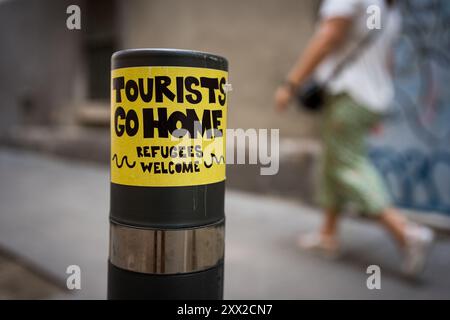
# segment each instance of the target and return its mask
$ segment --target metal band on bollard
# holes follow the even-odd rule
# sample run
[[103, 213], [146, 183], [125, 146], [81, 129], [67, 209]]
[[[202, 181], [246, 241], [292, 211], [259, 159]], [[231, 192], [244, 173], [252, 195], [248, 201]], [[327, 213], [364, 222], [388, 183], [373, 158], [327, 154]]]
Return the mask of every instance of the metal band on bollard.
[[227, 101], [226, 86], [228, 79], [228, 62], [220, 56], [195, 51], [164, 49], [137, 49], [117, 52], [112, 56], [111, 103], [111, 174], [110, 239], [108, 277], [108, 299], [223, 299], [223, 274], [225, 222], [224, 207], [225, 175], [225, 135], [227, 116]]
[[120, 268], [131, 271], [152, 274], [169, 274], [186, 273], [206, 270], [217, 265], [223, 260], [224, 254], [224, 223], [221, 222], [213, 225], [192, 229], [163, 230], [139, 229], [112, 223], [111, 224], [110, 255], [110, 260], [112, 264]]

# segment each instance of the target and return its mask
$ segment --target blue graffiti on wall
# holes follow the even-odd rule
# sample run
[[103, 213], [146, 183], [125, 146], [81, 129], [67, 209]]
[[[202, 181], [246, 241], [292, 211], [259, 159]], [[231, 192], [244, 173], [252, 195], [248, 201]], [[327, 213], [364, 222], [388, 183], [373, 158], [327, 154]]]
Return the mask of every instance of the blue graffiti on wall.
[[[370, 152], [370, 156], [375, 165], [381, 170], [391, 194], [396, 204], [400, 206], [424, 210], [441, 211], [446, 213], [450, 213], [450, 184], [450, 178], [446, 180], [441, 179], [443, 176], [450, 177], [450, 152], [441, 151], [430, 154], [426, 154], [418, 150], [411, 149], [403, 152], [397, 152], [392, 148], [387, 147], [383, 148], [375, 148]], [[442, 185], [441, 183], [446, 181], [448, 185]]]
[[395, 71], [396, 100], [402, 111], [404, 118], [417, 138], [427, 144], [450, 146], [450, 92], [448, 88], [450, 81], [450, 0], [409, 0], [407, 1], [399, 1], [400, 10], [402, 14], [403, 28], [402, 35], [396, 48]]
[[395, 49], [395, 57], [394, 80], [396, 92], [396, 114], [386, 126], [391, 130], [391, 135], [382, 139], [372, 148], [371, 157], [386, 179], [389, 188], [397, 205], [417, 209], [439, 211], [450, 215], [450, 92], [449, 88], [450, 80], [450, 0], [404, 0], [397, 2], [402, 16], [402, 34]]

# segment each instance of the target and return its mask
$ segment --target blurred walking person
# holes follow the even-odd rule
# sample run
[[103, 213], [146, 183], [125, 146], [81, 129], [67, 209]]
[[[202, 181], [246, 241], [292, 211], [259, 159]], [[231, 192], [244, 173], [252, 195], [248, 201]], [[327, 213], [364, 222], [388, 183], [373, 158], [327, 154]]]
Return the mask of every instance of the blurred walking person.
[[[400, 19], [394, 1], [372, 0], [325, 0], [320, 7], [320, 19], [316, 32], [283, 83], [277, 90], [275, 96], [275, 104], [278, 111], [283, 111], [305, 86], [314, 78], [319, 83], [326, 83], [326, 93], [322, 109], [322, 117], [323, 153], [319, 201], [325, 212], [325, 218], [319, 232], [299, 237], [299, 246], [308, 249], [319, 249], [331, 255], [338, 253], [339, 246], [337, 234], [340, 215], [348, 203], [355, 205], [361, 213], [379, 220], [396, 239], [404, 254], [403, 271], [410, 275], [416, 275], [423, 270], [427, 252], [434, 238], [433, 232], [429, 228], [413, 223], [391, 206], [388, 194], [380, 176], [368, 159], [365, 140], [370, 131], [378, 124], [380, 119], [389, 107], [393, 96], [393, 86], [387, 63], [392, 44], [400, 28]], [[367, 25], [367, 8], [374, 5], [381, 10], [381, 30], [369, 29]]]

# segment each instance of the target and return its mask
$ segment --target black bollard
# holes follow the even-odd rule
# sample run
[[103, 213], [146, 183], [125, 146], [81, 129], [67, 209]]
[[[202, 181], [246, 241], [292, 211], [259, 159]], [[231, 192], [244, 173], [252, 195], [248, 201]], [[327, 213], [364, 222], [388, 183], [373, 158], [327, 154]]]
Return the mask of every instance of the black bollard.
[[223, 299], [224, 243], [225, 141], [227, 98], [226, 89], [228, 64], [225, 58], [211, 54], [193, 51], [165, 49], [137, 49], [116, 52], [112, 57], [111, 128], [111, 191], [110, 214], [110, 244], [108, 276], [108, 299]]

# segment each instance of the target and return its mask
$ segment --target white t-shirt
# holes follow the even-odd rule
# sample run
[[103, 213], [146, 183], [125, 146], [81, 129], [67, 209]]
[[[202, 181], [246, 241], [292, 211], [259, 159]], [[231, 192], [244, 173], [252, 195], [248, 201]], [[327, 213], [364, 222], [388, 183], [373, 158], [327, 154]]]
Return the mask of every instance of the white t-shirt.
[[[384, 112], [390, 106], [394, 95], [391, 76], [387, 68], [388, 56], [392, 48], [392, 44], [400, 30], [400, 16], [396, 9], [388, 7], [383, 0], [325, 0], [320, 9], [320, 15], [321, 19], [336, 17], [353, 17], [352, 27], [346, 40], [338, 50], [326, 58], [319, 66], [316, 72], [316, 76], [319, 81], [325, 81], [333, 71], [338, 63], [344, 59], [348, 53], [352, 51], [368, 32], [381, 32], [365, 47], [359, 52], [357, 57], [351, 62], [345, 66], [341, 73], [328, 84], [328, 89], [334, 94], [345, 92], [351, 96], [355, 101], [373, 111], [378, 112]], [[367, 12], [368, 8], [373, 5], [377, 6], [380, 10], [381, 29], [370, 30], [366, 23], [372, 15]]]

